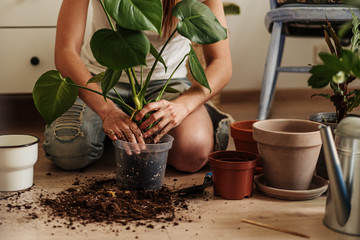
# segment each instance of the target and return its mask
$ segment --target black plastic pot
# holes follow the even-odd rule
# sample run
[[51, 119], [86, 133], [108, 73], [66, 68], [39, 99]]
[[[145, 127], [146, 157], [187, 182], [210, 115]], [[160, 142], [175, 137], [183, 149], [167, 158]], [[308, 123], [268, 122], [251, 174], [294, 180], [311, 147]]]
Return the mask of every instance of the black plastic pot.
[[[311, 115], [309, 119], [312, 121], [318, 122], [330, 127], [332, 131], [333, 136], [334, 138], [334, 132], [338, 124], [338, 123], [334, 122], [336, 121], [336, 113], [332, 112], [320, 112], [322, 113], [318, 113]], [[321, 177], [328, 179], [327, 168], [326, 168], [324, 152], [322, 147], [321, 149], [316, 167], [316, 174]]]
[[[163, 184], [167, 162], [168, 153], [172, 146], [173, 137], [169, 135], [165, 135], [160, 141], [160, 143], [154, 144], [140, 144], [132, 143], [120, 140], [114, 141], [113, 143], [115, 147], [116, 161], [116, 178], [117, 184], [121, 189], [128, 190], [156, 190], [161, 188]], [[135, 149], [141, 149], [140, 153], [137, 153]]]
[[[332, 131], [333, 137], [335, 137], [335, 130], [338, 124], [338, 123], [334, 122], [336, 121], [336, 113], [332, 112], [320, 112], [322, 113], [317, 113], [310, 116], [309, 120], [321, 123], [325, 125], [330, 127]], [[316, 174], [326, 179], [328, 179], [327, 170], [325, 163], [325, 159], [322, 147], [321, 149], [316, 168]], [[356, 114], [347, 114], [347, 117], [360, 117], [360, 115]]]

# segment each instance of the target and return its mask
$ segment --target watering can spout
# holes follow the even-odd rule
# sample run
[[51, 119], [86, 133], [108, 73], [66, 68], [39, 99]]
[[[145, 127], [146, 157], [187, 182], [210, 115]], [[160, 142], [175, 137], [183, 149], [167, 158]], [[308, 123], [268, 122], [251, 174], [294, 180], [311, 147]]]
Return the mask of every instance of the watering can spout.
[[330, 191], [335, 203], [335, 212], [337, 221], [340, 226], [344, 226], [347, 222], [349, 218], [351, 209], [350, 199], [350, 195], [346, 184], [344, 178], [342, 170], [336, 148], [332, 135], [330, 127], [323, 125], [319, 127], [323, 143], [323, 148], [328, 175], [330, 183]]

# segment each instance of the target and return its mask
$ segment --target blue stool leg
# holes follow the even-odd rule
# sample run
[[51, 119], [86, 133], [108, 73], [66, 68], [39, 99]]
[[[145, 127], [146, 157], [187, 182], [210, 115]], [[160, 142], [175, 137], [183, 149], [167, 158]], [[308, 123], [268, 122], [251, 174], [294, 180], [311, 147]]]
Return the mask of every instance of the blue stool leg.
[[282, 22], [274, 22], [273, 25], [270, 42], [267, 55], [262, 83], [258, 115], [258, 120], [263, 120], [267, 118], [269, 114], [274, 93], [278, 73], [277, 69], [280, 65], [285, 39], [285, 35], [281, 34], [282, 28]]

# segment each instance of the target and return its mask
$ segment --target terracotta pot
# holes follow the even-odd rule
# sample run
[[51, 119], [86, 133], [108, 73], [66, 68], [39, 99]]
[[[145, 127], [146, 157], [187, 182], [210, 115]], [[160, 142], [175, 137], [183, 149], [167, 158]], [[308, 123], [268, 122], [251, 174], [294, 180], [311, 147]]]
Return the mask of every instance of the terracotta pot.
[[238, 121], [231, 124], [230, 129], [231, 133], [231, 137], [233, 138], [235, 145], [237, 151], [242, 151], [251, 152], [257, 154], [258, 154], [257, 145], [257, 144], [253, 139], [253, 134], [252, 125], [257, 121], [255, 120], [248, 120], [244, 121]]
[[[257, 144], [256, 142], [253, 138], [253, 132], [252, 127], [253, 123], [257, 122], [257, 120], [245, 120], [243, 121], [238, 121], [231, 124], [230, 129], [231, 137], [233, 138], [236, 150], [239, 151], [251, 152], [252, 153], [258, 154]], [[257, 161], [257, 166], [255, 170], [255, 174], [259, 174], [263, 172], [262, 168], [263, 166], [261, 159], [259, 159], [258, 163]]]
[[251, 197], [253, 190], [253, 182], [254, 170], [258, 159], [258, 155], [249, 152], [233, 151], [218, 151], [210, 154], [209, 156], [210, 164], [212, 168], [213, 178], [214, 194], [222, 198], [227, 199], [242, 199], [246, 197]]
[[259, 154], [263, 161], [264, 167], [264, 174], [267, 184], [271, 187], [292, 190], [305, 190], [309, 188], [312, 178], [314, 174], [315, 168], [322, 144], [319, 128], [320, 123], [306, 120], [288, 119], [270, 119], [257, 122], [253, 124], [253, 136], [258, 146]]

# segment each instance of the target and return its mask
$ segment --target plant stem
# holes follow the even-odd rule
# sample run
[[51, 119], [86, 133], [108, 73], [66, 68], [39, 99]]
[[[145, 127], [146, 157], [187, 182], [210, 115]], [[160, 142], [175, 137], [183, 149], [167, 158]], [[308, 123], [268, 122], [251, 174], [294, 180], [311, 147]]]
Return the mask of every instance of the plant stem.
[[154, 71], [157, 64], [159, 60], [161, 55], [166, 47], [170, 41], [172, 37], [173, 37], [177, 30], [175, 29], [171, 34], [163, 46], [158, 55], [146, 79], [144, 84], [141, 89], [139, 95], [140, 98], [143, 98], [145, 96], [146, 90], [151, 78], [153, 71]]
[[[125, 110], [127, 111], [130, 116], [134, 110], [132, 107], [125, 103], [122, 98], [119, 99], [107, 96], [105, 97], [111, 100], [119, 105]], [[94, 90], [93, 89], [78, 85], [77, 84], [67, 83], [70, 86], [81, 88], [92, 92], [100, 95], [103, 96], [103, 94], [101, 92]]]
[[132, 96], [135, 106], [136, 109], [141, 110], [143, 106], [142, 107], [142, 102], [140, 101], [141, 97], [139, 97], [136, 91], [136, 89], [133, 76], [130, 68], [129, 68], [125, 70], [125, 71], [128, 76], [130, 84], [131, 92], [132, 92]]
[[155, 101], [159, 101], [162, 97], [163, 93], [164, 93], [166, 88], [167, 88], [168, 84], [170, 81], [172, 77], [180, 66], [184, 61], [185, 60], [188, 55], [189, 57], [189, 54], [190, 53], [186, 54], [174, 70], [166, 82], [163, 87], [160, 91], [158, 95], [155, 100]]
[[140, 90], [142, 88], [143, 82], [143, 65], [140, 66], [140, 72], [141, 70], [140, 75]]
[[137, 79], [135, 71], [133, 67], [131, 67], [131, 73], [135, 81], [136, 86], [136, 90], [139, 91], [140, 89], [140, 85]]
[[103, 0], [99, 0], [104, 11], [108, 20], [113, 31], [116, 31], [116, 29], [113, 24], [111, 20], [110, 16], [107, 11], [104, 4]]

